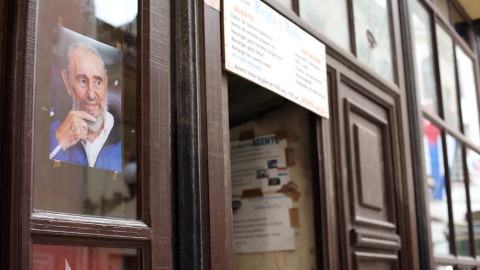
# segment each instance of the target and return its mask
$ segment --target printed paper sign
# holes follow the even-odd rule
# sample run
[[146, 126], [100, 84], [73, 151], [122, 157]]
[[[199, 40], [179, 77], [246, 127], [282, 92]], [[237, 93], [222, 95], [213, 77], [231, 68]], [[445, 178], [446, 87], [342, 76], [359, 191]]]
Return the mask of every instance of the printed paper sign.
[[287, 139], [277, 140], [274, 135], [262, 136], [249, 140], [231, 142], [231, 169], [232, 195], [242, 195], [244, 190], [260, 188], [264, 191], [275, 191], [280, 189], [282, 185], [290, 182], [289, 172], [286, 161], [285, 149], [287, 146]]
[[224, 0], [223, 10], [224, 32], [224, 45], [225, 69], [262, 86], [304, 107], [325, 118], [329, 118], [327, 81], [326, 80], [326, 46], [259, 0]]
[[263, 252], [285, 250], [295, 250], [294, 237], [294, 230], [290, 224], [289, 209], [292, 208], [292, 199], [282, 194], [274, 194], [257, 198], [238, 200], [233, 200], [233, 226], [234, 252], [237, 253]]

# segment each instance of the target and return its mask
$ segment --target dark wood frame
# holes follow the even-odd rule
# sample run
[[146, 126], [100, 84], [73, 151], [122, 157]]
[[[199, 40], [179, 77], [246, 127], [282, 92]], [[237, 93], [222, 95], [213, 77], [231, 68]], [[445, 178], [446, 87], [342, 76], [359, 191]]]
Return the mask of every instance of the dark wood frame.
[[205, 108], [206, 130], [205, 135], [208, 152], [208, 167], [206, 171], [208, 175], [208, 192], [207, 197], [209, 205], [208, 214], [209, 221], [208, 240], [209, 244], [208, 255], [206, 259], [209, 263], [205, 269], [233, 269], [233, 225], [231, 208], [232, 202], [230, 183], [230, 143], [228, 109], [228, 91], [226, 74], [222, 69], [221, 63], [222, 57], [221, 18], [220, 14], [217, 10], [205, 5], [204, 10], [205, 58]]
[[[331, 42], [319, 32], [297, 17], [292, 16], [287, 12], [282, 12], [282, 6], [277, 4], [273, 1], [263, 0], [268, 4], [301, 27], [306, 31], [326, 44], [328, 57], [335, 60], [335, 65], [329, 67], [329, 73], [332, 79], [331, 111], [339, 110], [334, 104], [335, 97], [341, 74], [338, 64], [348, 66], [366, 80], [395, 97], [399, 105], [397, 108], [399, 117], [398, 130], [400, 137], [400, 151], [403, 158], [411, 156], [411, 148], [405, 146], [410, 145], [407, 109], [406, 83], [404, 69], [403, 60], [411, 55], [399, 50], [404, 44], [399, 43], [402, 38], [400, 28], [405, 22], [405, 18], [399, 16], [400, 11], [405, 11], [406, 4], [402, 1], [394, 1], [390, 7], [392, 26], [391, 32], [393, 41], [393, 60], [397, 79], [397, 84], [378, 76], [370, 69], [335, 44]], [[405, 250], [407, 250], [404, 263], [414, 269], [418, 269], [420, 259], [418, 251], [415, 203], [413, 195], [415, 188], [412, 180], [412, 164], [402, 163], [400, 170], [404, 172], [403, 178], [405, 182], [401, 188], [405, 200], [403, 205], [405, 214], [404, 218], [403, 233], [405, 237], [402, 241]], [[324, 255], [324, 259], [330, 257], [333, 264], [324, 269], [334, 269], [342, 265], [341, 269], [347, 269], [345, 254], [341, 254], [333, 248], [328, 255]], [[337, 207], [338, 213], [331, 217], [326, 214], [329, 223], [340, 227], [331, 227], [325, 232], [334, 232], [337, 228], [341, 231], [345, 231], [341, 221], [336, 220], [345, 206], [340, 203]], [[336, 127], [338, 120], [333, 112], [330, 121], [332, 125], [331, 130], [340, 130], [340, 127]], [[336, 243], [344, 243], [346, 237], [340, 233], [338, 238], [334, 237], [329, 240], [338, 239]], [[335, 142], [333, 151], [338, 153], [340, 148], [339, 142]], [[323, 245], [326, 247], [332, 243], [323, 238]], [[319, 196], [331, 197], [332, 193], [323, 193]], [[334, 196], [336, 201], [340, 201], [338, 194]], [[345, 250], [345, 247], [339, 246], [339, 251]], [[334, 157], [334, 153], [330, 152], [327, 156]], [[335, 160], [334, 163], [341, 164], [340, 160]], [[334, 64], [327, 59], [329, 66]], [[328, 182], [321, 185], [329, 186]], [[333, 175], [341, 173], [337, 171]], [[320, 177], [321, 181], [325, 178]]]
[[[10, 143], [0, 143], [0, 216], [2, 219], [2, 224], [0, 227], [0, 252], [0, 259], [5, 265], [9, 265], [12, 257], [9, 251], [11, 247], [10, 236], [11, 220], [8, 214], [10, 211], [10, 203], [11, 199], [10, 192], [6, 191], [10, 189], [11, 182], [6, 179], [10, 178], [11, 173], [10, 171], [11, 163], [7, 162], [7, 156], [11, 153], [12, 149]], [[12, 56], [5, 53], [13, 48], [6, 38], [14, 38], [15, 35], [12, 36], [12, 29], [9, 29], [8, 25], [12, 25], [15, 20], [13, 14], [8, 12], [9, 8], [9, 1], [4, 1], [0, 3], [0, 33], [0, 87], [7, 90], [12, 84], [14, 73], [7, 64], [11, 61]], [[3, 91], [0, 95], [0, 104], [3, 108], [0, 117], [0, 126], [2, 129], [0, 132], [0, 140], [3, 142], [10, 142], [12, 133], [3, 131], [6, 129], [11, 129], [12, 124], [9, 124], [9, 118], [13, 112], [13, 106], [6, 106], [13, 99], [13, 92]]]
[[[412, 161], [412, 167], [414, 182], [415, 208], [417, 223], [419, 259], [420, 269], [431, 269], [433, 266], [432, 262], [433, 260], [431, 249], [431, 245], [429, 219], [427, 213], [428, 204], [426, 198], [427, 198], [424, 177], [424, 165], [423, 142], [420, 135], [423, 134], [421, 106], [417, 95], [415, 77], [413, 76], [406, 80], [406, 89], [408, 108], [407, 106], [408, 113], [410, 136], [411, 140], [410, 145]], [[410, 17], [411, 11], [407, 0], [400, 4], [402, 27], [402, 45], [404, 52], [405, 74], [416, 74], [416, 67], [414, 61], [413, 45], [411, 41], [412, 32], [410, 25]], [[433, 18], [430, 23], [433, 24]], [[434, 33], [431, 34], [433, 39]]]
[[173, 34], [175, 41], [174, 59], [176, 69], [172, 76], [172, 96], [173, 104], [172, 123], [174, 123], [173, 142], [175, 150], [172, 154], [177, 163], [173, 164], [176, 182], [175, 188], [177, 213], [176, 223], [178, 242], [175, 248], [178, 253], [175, 267], [179, 269], [199, 269], [203, 266], [204, 254], [204, 247], [203, 192], [202, 156], [205, 152], [202, 146], [202, 125], [200, 92], [202, 79], [201, 62], [203, 58], [203, 53], [200, 48], [202, 39], [201, 11], [204, 4], [193, 1], [175, 1], [173, 12], [174, 23], [173, 28]]
[[[35, 1], [22, 0], [14, 3], [5, 0], [0, 5], [0, 66], [0, 84], [5, 90], [0, 96], [2, 110], [0, 139], [4, 142], [0, 147], [0, 198], [1, 234], [0, 259], [8, 269], [30, 269], [32, 243], [57, 244], [70, 244], [115, 247], [141, 248], [142, 266], [147, 269], [162, 267], [168, 269], [233, 269], [229, 147], [228, 109], [226, 76], [221, 67], [221, 12], [198, 1], [141, 0], [140, 17], [140, 111], [139, 178], [143, 179], [140, 200], [142, 221], [136, 221], [44, 212], [32, 212], [33, 115], [36, 6]], [[404, 74], [413, 74], [412, 52], [407, 1], [389, 1], [395, 78], [393, 82], [378, 76], [368, 67], [355, 58], [355, 43], [351, 42], [353, 55], [345, 51], [298, 17], [300, 7], [297, 0], [292, 0], [293, 12], [274, 0], [262, 0], [267, 4], [312, 35], [326, 44], [329, 61], [328, 73], [331, 86], [331, 101], [336, 100], [336, 92], [344, 66], [350, 67], [356, 74], [395, 98], [399, 117], [397, 126], [400, 137], [400, 155], [404, 158], [413, 157], [413, 164], [405, 163], [399, 169], [404, 172], [401, 190], [405, 200], [401, 206], [406, 214], [402, 229], [405, 236], [402, 241], [406, 252], [405, 263], [415, 269], [432, 269], [435, 263], [454, 263], [460, 266], [480, 265], [475, 259], [434, 260], [430, 250], [427, 203], [425, 204], [421, 123], [422, 115], [441, 127], [447, 126], [441, 117], [422, 111], [415, 90], [415, 82]], [[316, 117], [312, 118], [314, 145], [313, 159], [317, 164], [315, 176], [320, 180], [314, 184], [317, 234], [317, 266], [326, 269], [347, 268], [343, 245], [345, 237], [339, 216], [344, 206], [334, 180], [340, 173], [334, 163], [342, 163], [334, 153], [341, 147], [332, 134], [339, 134], [336, 102], [332, 102], [332, 119], [328, 121]], [[422, 0], [433, 14], [432, 25], [437, 21], [441, 22], [478, 66], [477, 47], [465, 42], [436, 10], [431, 1]], [[480, 152], [480, 148], [471, 144], [461, 132], [446, 128], [448, 132], [467, 147]], [[353, 40], [352, 0], [348, 0], [350, 36]], [[479, 72], [477, 67], [475, 79], [479, 82]], [[328, 157], [334, 157], [335, 161], [327, 161]], [[466, 11], [459, 9], [464, 17]]]
[[201, 1], [177, 2], [175, 7], [176, 13], [175, 39], [178, 45], [175, 52], [176, 70], [175, 84], [172, 90], [173, 99], [177, 101], [174, 107], [176, 128], [174, 136], [177, 150], [173, 158], [178, 161], [174, 169], [178, 183], [174, 193], [178, 198], [177, 218], [178, 230], [174, 234], [178, 236], [176, 263], [177, 269], [233, 269], [232, 225], [230, 175], [228, 100], [226, 76], [221, 67], [221, 53], [222, 49], [219, 12]]
[[[338, 134], [338, 129], [335, 125], [338, 121], [335, 111], [339, 109], [331, 102], [332, 119], [327, 121], [319, 119], [313, 121], [316, 141], [312, 145], [316, 146], [313, 160], [318, 162], [317, 171], [314, 175], [320, 180], [313, 187], [316, 192], [315, 205], [317, 216], [315, 223], [317, 228], [316, 237], [318, 267], [326, 269], [337, 269], [340, 265], [342, 269], [347, 269], [346, 259], [349, 255], [342, 252], [346, 249], [342, 245], [346, 239], [342, 222], [339, 218], [345, 205], [341, 201], [335, 177], [340, 174], [338, 166], [334, 166], [339, 160], [327, 162], [325, 157], [337, 157], [333, 152], [338, 152], [340, 145], [329, 134]], [[399, 5], [396, 1], [390, 7], [392, 26], [395, 30], [391, 29], [393, 53], [393, 61], [395, 66], [396, 80], [393, 82], [376, 75], [372, 69], [361, 63], [351, 54], [347, 53], [341, 48], [298, 17], [299, 8], [297, 0], [293, 1], [293, 12], [274, 0], [262, 0], [268, 5], [322, 42], [326, 44], [328, 59], [335, 59], [335, 64], [328, 68], [332, 86], [331, 101], [335, 100], [336, 90], [341, 75], [340, 66], [347, 66], [358, 75], [395, 98], [397, 105], [398, 121], [395, 125], [400, 135], [400, 156], [404, 159], [411, 156], [410, 149], [406, 146], [410, 145], [408, 122], [403, 60], [404, 54], [399, 50], [401, 37], [400, 24], [406, 19], [398, 17], [400, 8], [404, 8], [403, 4]], [[405, 215], [400, 219], [405, 254], [402, 263], [406, 269], [418, 269], [419, 261], [415, 213], [414, 192], [414, 184], [412, 180], [412, 165], [407, 162], [401, 164], [402, 178], [404, 182], [399, 186], [404, 200], [400, 206]], [[332, 126], [328, 125], [329, 121]]]
[[[311, 127], [312, 151], [311, 155], [313, 172], [312, 175], [312, 180], [315, 228], [317, 267], [320, 269], [335, 269], [342, 265], [340, 255], [342, 249], [345, 249], [344, 242], [339, 240], [343, 235], [339, 232], [342, 230], [341, 223], [338, 219], [339, 214], [344, 210], [340, 209], [336, 200], [336, 195], [338, 186], [332, 181], [327, 180], [334, 178], [337, 169], [334, 165], [337, 161], [331, 161], [334, 151], [335, 146], [331, 136], [333, 128], [331, 123], [313, 114], [310, 114]], [[332, 97], [333, 93], [332, 89], [337, 89], [334, 69], [328, 68], [327, 77], [329, 84], [329, 96]]]
[[2, 22], [1, 27], [5, 30], [4, 17], [8, 25], [6, 33], [1, 31], [1, 49], [9, 52], [4, 65], [2, 57], [2, 77], [5, 73], [5, 81], [1, 80], [3, 88], [1, 101], [3, 106], [1, 138], [7, 143], [2, 144], [1, 159], [2, 163], [0, 196], [2, 201], [1, 215], [3, 224], [1, 230], [2, 240], [1, 251], [2, 269], [30, 269], [32, 262], [32, 244], [84, 245], [91, 246], [139, 248], [139, 261], [141, 266], [146, 269], [158, 268], [173, 269], [172, 239], [171, 152], [170, 125], [171, 121], [170, 102], [170, 3], [165, 0], [139, 0], [139, 42], [140, 46], [139, 65], [139, 96], [138, 103], [140, 110], [138, 117], [139, 144], [138, 179], [141, 179], [138, 204], [140, 205], [139, 220], [129, 220], [37, 211], [33, 211], [32, 192], [34, 177], [32, 168], [33, 164], [33, 143], [35, 46], [36, 42], [35, 38], [37, 6], [35, 1], [23, 0], [14, 4], [10, 1], [1, 2]]
[[[417, 206], [423, 212], [417, 215], [419, 222], [419, 240], [421, 256], [430, 262], [426, 263], [422, 260], [422, 269], [433, 269], [435, 265], [453, 265], [457, 269], [460, 267], [471, 267], [480, 266], [480, 261], [473, 257], [476, 251], [472, 231], [472, 221], [470, 205], [470, 197], [467, 191], [467, 201], [468, 205], [467, 214], [470, 225], [470, 235], [471, 251], [472, 257], [452, 256], [448, 256], [436, 257], [433, 255], [430, 235], [430, 218], [428, 206], [428, 196], [426, 193], [428, 189], [424, 177], [424, 168], [416, 165], [417, 188], [416, 192]], [[435, 60], [435, 79], [437, 87], [437, 91], [439, 115], [423, 110], [418, 100], [420, 99], [415, 92], [410, 92], [409, 103], [417, 107], [410, 110], [418, 112], [409, 114], [412, 123], [419, 123], [411, 127], [417, 129], [415, 135], [412, 131], [412, 137], [414, 136], [418, 138], [416, 143], [418, 148], [413, 156], [417, 159], [423, 157], [422, 143], [418, 141], [423, 135], [423, 130], [421, 127], [422, 118], [426, 118], [442, 130], [442, 137], [444, 152], [446, 147], [445, 142], [446, 134], [453, 136], [457, 141], [463, 145], [462, 155], [464, 162], [464, 170], [466, 173], [466, 147], [478, 152], [480, 148], [470, 142], [468, 138], [463, 134], [463, 120], [460, 114], [460, 131], [449, 127], [443, 119], [443, 107], [439, 69], [439, 63]], [[477, 83], [477, 90], [479, 86], [479, 75], [477, 51], [474, 38], [471, 38], [469, 44], [464, 41], [456, 32], [451, 24], [452, 18], [451, 11], [452, 5], [459, 11], [461, 16], [465, 18], [470, 30], [470, 37], [474, 37], [473, 23], [468, 17], [465, 11], [456, 0], [448, 0], [449, 15], [446, 19], [437, 9], [432, 1], [424, 0], [419, 0], [429, 13], [431, 18], [431, 29], [433, 44], [434, 59], [439, 59], [436, 43], [436, 24], [440, 25], [452, 37], [454, 44], [460, 46], [467, 55], [473, 59], [475, 70], [475, 79]], [[457, 96], [460, 96], [458, 76], [458, 71], [457, 66], [455, 67], [456, 77]], [[451, 203], [450, 192], [447, 192], [448, 197], [449, 213], [451, 219], [452, 207]], [[447, 190], [449, 190], [450, 184], [449, 172], [446, 172], [446, 182]], [[404, 48], [409, 46], [412, 60], [414, 58], [413, 49], [411, 44], [405, 44]], [[412, 89], [416, 88], [414, 75], [410, 81]], [[455, 255], [456, 253], [455, 241], [451, 241], [451, 248]], [[415, 66], [411, 62], [410, 67], [412, 74], [416, 74]], [[409, 29], [409, 18], [405, 18], [406, 22], [405, 27]], [[418, 160], [413, 164], [423, 164], [423, 160]], [[454, 51], [455, 66], [457, 65], [456, 54]], [[451, 232], [453, 230], [453, 224], [449, 224]], [[464, 179], [468, 182], [468, 175], [466, 174]], [[477, 94], [477, 105], [480, 99]], [[457, 104], [460, 110], [462, 104]], [[448, 164], [444, 165], [447, 169]]]

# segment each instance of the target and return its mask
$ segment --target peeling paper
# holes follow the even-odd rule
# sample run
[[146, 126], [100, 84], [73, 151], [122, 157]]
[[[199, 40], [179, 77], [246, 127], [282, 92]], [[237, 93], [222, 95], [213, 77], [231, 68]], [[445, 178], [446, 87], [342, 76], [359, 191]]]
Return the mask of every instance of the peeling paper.
[[294, 182], [290, 181], [289, 183], [282, 185], [282, 187], [277, 192], [277, 193], [281, 193], [291, 198], [295, 201], [298, 201], [299, 197], [300, 199], [301, 194], [298, 190], [298, 187]]
[[290, 167], [296, 164], [295, 156], [295, 152], [293, 148], [285, 148], [285, 151], [287, 166]]
[[289, 210], [290, 224], [291, 228], [300, 228], [299, 212], [298, 208], [292, 208], [290, 209]]
[[299, 140], [299, 136], [294, 132], [289, 130], [284, 130], [279, 132], [275, 133], [277, 141], [278, 140], [287, 139], [287, 141], [291, 143], [291, 142], [295, 142]]
[[243, 190], [242, 194], [241, 199], [245, 199], [254, 198], [263, 197], [264, 195], [261, 188], [257, 188], [253, 189]]

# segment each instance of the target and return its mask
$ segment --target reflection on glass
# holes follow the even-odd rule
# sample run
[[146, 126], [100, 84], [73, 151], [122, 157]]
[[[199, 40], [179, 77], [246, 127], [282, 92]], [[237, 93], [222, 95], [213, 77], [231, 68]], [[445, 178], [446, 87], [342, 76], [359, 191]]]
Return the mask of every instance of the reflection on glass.
[[453, 266], [437, 266], [436, 265], [435, 270], [454, 270]]
[[480, 144], [480, 132], [478, 108], [475, 77], [474, 72], [474, 67], [472, 59], [466, 55], [462, 49], [458, 46], [456, 46], [456, 52], [458, 72], [459, 79], [461, 108], [463, 120], [463, 126], [465, 135], [473, 142], [478, 145]]
[[445, 30], [440, 26], [436, 24], [437, 39], [437, 43], [439, 58], [439, 65], [441, 81], [442, 94], [444, 114], [445, 121], [454, 128], [460, 129], [459, 122], [459, 114], [456, 91], [455, 70], [454, 53], [453, 40]]
[[440, 14], [444, 16], [447, 21], [449, 21], [449, 10], [447, 0], [436, 0], [432, 2], [434, 2], [437, 9], [440, 13]]
[[94, 0], [95, 16], [98, 19], [116, 28], [128, 25], [134, 20], [135, 22], [138, 11], [138, 5], [136, 1], [132, 1], [104, 0]]
[[467, 165], [469, 176], [469, 190], [470, 198], [473, 223], [474, 231], [475, 243], [476, 247], [477, 257], [480, 257], [480, 196], [477, 195], [480, 194], [480, 154], [477, 153], [470, 149], [467, 149]]
[[442, 138], [440, 129], [427, 120], [423, 118], [423, 129], [424, 133], [423, 140], [425, 157], [424, 155], [428, 188], [429, 190], [429, 204], [431, 224], [431, 236], [433, 248], [433, 255], [439, 255], [450, 254], [450, 242], [449, 223], [447, 199], [445, 181], [445, 175], [444, 158], [442, 144]]
[[350, 51], [350, 38], [349, 34], [347, 0], [324, 0], [320, 1], [316, 0], [300, 0], [299, 3], [300, 13], [300, 17], [310, 23], [339, 45], [344, 49]]
[[461, 16], [458, 10], [453, 6], [452, 7], [452, 15], [454, 27], [457, 33], [469, 44], [469, 40], [470, 40], [468, 24], [467, 23], [463, 16]]
[[433, 51], [430, 17], [428, 13], [422, 5], [416, 0], [411, 0], [413, 11], [411, 18], [411, 25], [413, 28], [414, 36], [415, 58], [418, 86], [422, 107], [425, 110], [438, 114], [438, 104], [436, 92], [436, 86], [434, 70]]
[[132, 0], [113, 1], [93, 1], [41, 0], [39, 4], [35, 97], [34, 206], [35, 210], [41, 210], [136, 219], [137, 154], [136, 147], [137, 114], [136, 100], [137, 84], [137, 9], [138, 1]]
[[292, 0], [276, 0], [278, 1], [290, 9], [292, 9]]
[[353, 2], [355, 33], [355, 37], [356, 51], [358, 59], [366, 64], [389, 79], [393, 81], [394, 79], [392, 56], [392, 42], [390, 30], [389, 9], [386, 0], [358, 0]]
[[33, 247], [32, 270], [97, 270], [105, 269], [114, 270], [133, 270], [138, 269], [137, 256], [137, 250], [133, 249], [123, 249], [111, 248], [91, 247], [69, 246], [43, 245], [34, 244]]
[[467, 206], [466, 187], [463, 166], [463, 160], [462, 145], [449, 135], [446, 136], [447, 156], [450, 175], [450, 184], [453, 220], [454, 224], [457, 250], [457, 255], [470, 256], [470, 247], [469, 230], [467, 216], [468, 211]]

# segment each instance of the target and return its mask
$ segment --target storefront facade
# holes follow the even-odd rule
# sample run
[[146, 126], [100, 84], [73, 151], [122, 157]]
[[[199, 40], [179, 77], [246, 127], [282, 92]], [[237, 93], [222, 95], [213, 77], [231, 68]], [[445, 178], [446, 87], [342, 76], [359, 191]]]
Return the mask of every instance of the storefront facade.
[[[1, 225], [0, 265], [5, 269], [195, 269], [480, 269], [480, 141], [478, 48], [480, 4], [473, 1], [447, 0], [324, 0], [286, 0], [126, 1], [122, 2], [61, 0], [27, 1], [0, 2], [0, 82], [2, 86], [0, 219]], [[327, 112], [317, 113], [230, 69], [226, 64], [227, 31], [237, 31], [226, 26], [237, 11], [239, 24], [260, 24], [241, 5], [259, 7], [265, 19], [278, 16], [325, 46]], [[258, 144], [268, 151], [271, 143], [276, 145], [276, 159], [238, 150]], [[92, 163], [90, 154], [98, 137], [96, 121], [107, 134]], [[246, 182], [247, 165], [254, 168], [256, 183]], [[264, 45], [252, 42], [252, 53], [260, 54]], [[269, 210], [253, 215], [247, 208]], [[256, 167], [255, 160], [265, 160], [266, 167]], [[276, 199], [284, 211], [272, 209]], [[288, 58], [288, 50], [276, 58]], [[277, 232], [272, 224], [284, 224]]]

